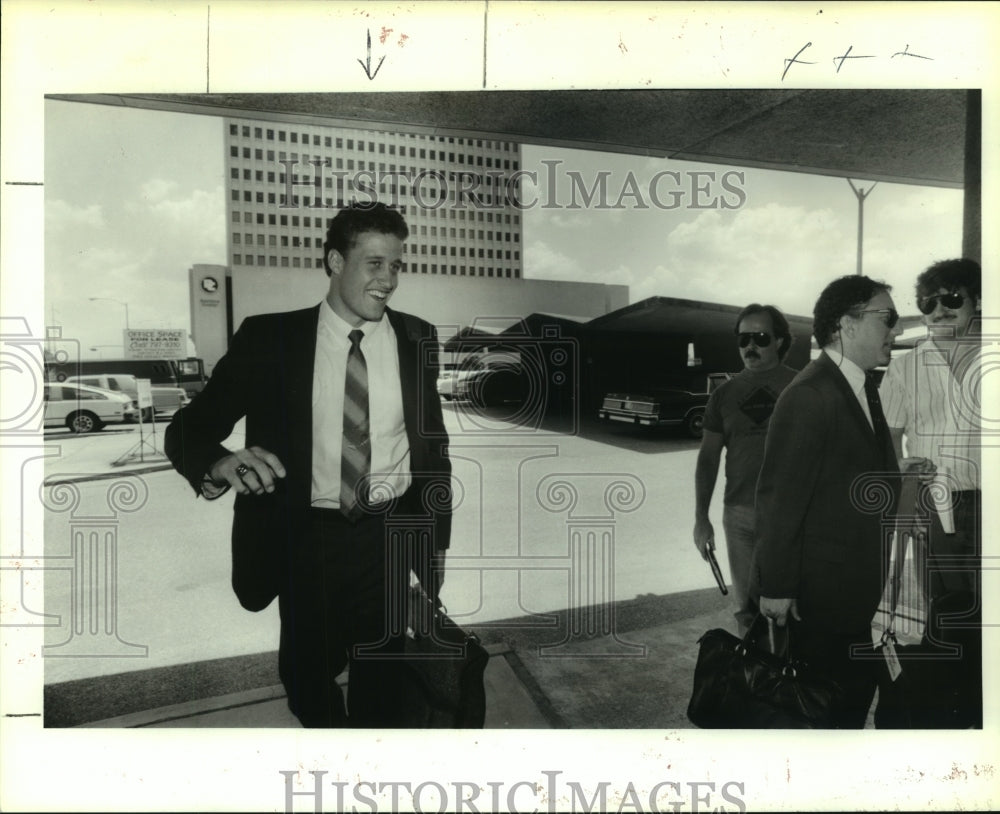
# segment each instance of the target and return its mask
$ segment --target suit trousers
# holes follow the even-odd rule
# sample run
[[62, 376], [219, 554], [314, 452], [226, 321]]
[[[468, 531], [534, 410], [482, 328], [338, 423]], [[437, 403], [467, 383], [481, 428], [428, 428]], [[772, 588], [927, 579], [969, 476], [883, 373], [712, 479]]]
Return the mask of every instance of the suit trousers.
[[833, 632], [821, 629], [809, 624], [809, 620], [792, 623], [791, 634], [792, 654], [839, 683], [843, 690], [845, 703], [840, 715], [833, 723], [835, 729], [863, 729], [873, 702], [877, 683], [877, 673], [870, 628], [851, 633]]
[[[404, 612], [409, 570], [395, 543], [388, 538], [385, 513], [370, 513], [353, 523], [335, 510], [312, 508], [306, 535], [289, 555], [289, 569], [283, 591], [279, 592], [280, 626], [279, 672], [288, 696], [289, 707], [305, 727], [393, 727], [399, 721], [405, 621]], [[349, 665], [347, 704], [336, 678]]]

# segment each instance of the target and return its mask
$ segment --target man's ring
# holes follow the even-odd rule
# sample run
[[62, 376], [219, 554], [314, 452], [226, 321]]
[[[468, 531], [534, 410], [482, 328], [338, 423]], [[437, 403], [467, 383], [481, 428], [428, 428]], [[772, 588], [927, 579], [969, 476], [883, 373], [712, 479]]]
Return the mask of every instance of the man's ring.
[[242, 479], [245, 474], [249, 471], [249, 467], [246, 464], [242, 463], [236, 468], [236, 473], [238, 477]]

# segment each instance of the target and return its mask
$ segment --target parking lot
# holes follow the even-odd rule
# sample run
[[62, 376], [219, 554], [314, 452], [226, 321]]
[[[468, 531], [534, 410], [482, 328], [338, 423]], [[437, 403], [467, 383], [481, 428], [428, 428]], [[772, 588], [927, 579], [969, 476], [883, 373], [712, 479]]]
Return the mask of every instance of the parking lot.
[[[460, 403], [444, 404], [456, 490], [454, 529], [443, 597], [452, 615], [466, 624], [521, 617], [578, 606], [711, 587], [715, 582], [689, 539], [693, 518], [693, 472], [697, 443], [670, 429], [641, 432], [582, 420], [579, 433], [570, 437], [541, 428], [499, 428], [497, 418], [465, 411]], [[229, 541], [232, 495], [210, 502], [195, 498], [188, 485], [159, 456], [165, 423], [157, 422], [154, 434], [144, 432], [145, 449], [139, 449], [139, 427], [132, 425], [79, 437], [62, 430], [45, 434], [57, 450], [43, 464], [49, 480], [73, 480], [87, 474], [101, 477], [75, 483], [74, 506], [45, 511], [45, 556], [68, 557], [82, 518], [106, 517], [116, 537], [118, 637], [127, 642], [149, 646], [144, 658], [112, 662], [113, 670], [135, 669], [265, 651], [277, 642], [277, 608], [251, 615], [238, 607], [229, 585]], [[70, 638], [72, 585], [68, 571], [46, 573], [45, 607], [60, 620], [46, 631], [45, 643], [56, 646]], [[99, 674], [110, 669], [107, 659], [51, 659], [46, 661], [46, 683]], [[119, 480], [138, 481], [141, 495], [127, 508], [109, 513], [109, 492]], [[145, 453], [146, 461], [110, 466], [131, 449]], [[587, 575], [592, 589], [580, 590], [581, 560], [591, 561]], [[240, 445], [243, 439], [238, 428], [227, 444]], [[128, 476], [135, 467], [148, 471]]]

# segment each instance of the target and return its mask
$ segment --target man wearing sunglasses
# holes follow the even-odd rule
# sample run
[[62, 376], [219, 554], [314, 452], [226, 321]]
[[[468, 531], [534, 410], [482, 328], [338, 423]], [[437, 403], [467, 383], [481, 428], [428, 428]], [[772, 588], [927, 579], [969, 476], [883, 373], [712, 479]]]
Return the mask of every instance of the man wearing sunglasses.
[[876, 690], [875, 660], [856, 658], [859, 649], [871, 652], [871, 621], [882, 595], [889, 551], [883, 535], [898, 500], [898, 462], [877, 396], [877, 388], [866, 372], [889, 362], [893, 340], [901, 332], [889, 285], [853, 274], [834, 281], [825, 288], [814, 307], [813, 335], [822, 351], [781, 394], [772, 415], [756, 492], [755, 543], [750, 592], [759, 599], [760, 611], [780, 627], [790, 623], [791, 653], [838, 682], [844, 691], [844, 703], [833, 724], [839, 728], [863, 728]]
[[792, 339], [788, 322], [777, 307], [754, 303], [744, 308], [738, 315], [734, 329], [744, 369], [713, 392], [706, 407], [703, 435], [695, 472], [696, 509], [694, 542], [704, 560], [715, 547], [714, 529], [708, 515], [723, 448], [726, 452], [723, 521], [739, 634], [744, 636], [756, 614], [756, 606], [750, 599], [748, 589], [754, 530], [754, 493], [762, 459], [769, 420], [778, 397], [797, 372], [782, 363], [789, 349]]
[[[927, 337], [917, 343], [913, 350], [893, 360], [879, 390], [898, 457], [902, 457], [904, 436], [908, 455], [930, 458], [950, 494], [951, 528], [945, 530], [940, 512], [929, 511], [929, 534], [914, 536], [918, 561], [926, 562], [927, 601], [940, 608], [948, 602], [946, 613], [965, 617], [961, 620], [978, 628], [981, 622], [981, 470], [980, 459], [982, 350], [981, 345], [981, 267], [971, 259], [950, 259], [933, 264], [918, 277], [916, 285], [917, 304], [927, 328]], [[965, 683], [964, 697], [970, 702], [965, 723], [973, 726], [982, 725], [981, 633], [977, 633], [955, 670], [956, 679]], [[935, 505], [932, 499], [918, 501], [923, 506]]]

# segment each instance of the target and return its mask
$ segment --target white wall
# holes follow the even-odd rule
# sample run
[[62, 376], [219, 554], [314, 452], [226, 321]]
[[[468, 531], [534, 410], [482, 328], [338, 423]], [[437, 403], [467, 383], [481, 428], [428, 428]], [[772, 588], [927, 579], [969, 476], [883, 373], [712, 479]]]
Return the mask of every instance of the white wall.
[[[513, 320], [537, 311], [589, 319], [628, 305], [628, 286], [557, 281], [501, 279], [403, 274], [390, 303], [393, 308], [415, 314], [439, 326], [442, 339], [447, 339], [458, 329], [478, 321], [500, 323], [503, 328]], [[328, 278], [323, 270], [238, 268], [233, 270], [233, 292], [234, 326], [238, 326], [244, 317], [258, 313], [291, 310], [312, 305], [324, 297], [328, 288]]]

